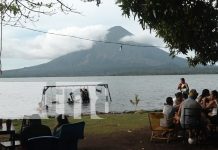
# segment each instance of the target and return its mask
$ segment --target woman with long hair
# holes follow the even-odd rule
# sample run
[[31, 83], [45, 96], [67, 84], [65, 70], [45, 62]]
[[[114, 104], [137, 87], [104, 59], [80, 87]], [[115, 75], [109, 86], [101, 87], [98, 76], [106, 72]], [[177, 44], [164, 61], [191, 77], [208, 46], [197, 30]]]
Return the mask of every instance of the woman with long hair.
[[216, 90], [212, 90], [214, 91], [211, 91], [210, 98], [209, 102], [204, 101], [203, 103], [204, 109], [210, 110], [208, 114], [208, 116], [212, 124], [214, 124], [218, 123], [217, 115], [218, 105], [218, 92]]

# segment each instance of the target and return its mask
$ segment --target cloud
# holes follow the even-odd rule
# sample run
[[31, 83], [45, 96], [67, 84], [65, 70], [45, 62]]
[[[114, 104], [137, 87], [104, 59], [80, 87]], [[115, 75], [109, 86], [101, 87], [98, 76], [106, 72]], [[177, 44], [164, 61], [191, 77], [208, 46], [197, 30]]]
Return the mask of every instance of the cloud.
[[121, 40], [123, 42], [133, 42], [140, 43], [146, 45], [151, 45], [160, 47], [164, 47], [165, 45], [165, 44], [161, 38], [155, 37], [155, 35], [152, 31], [150, 34], [150, 31], [146, 30], [144, 30], [146, 31], [138, 34], [137, 34], [123, 37]]
[[[137, 34], [129, 36], [127, 36], [123, 37], [120, 41], [125, 42], [134, 42], [139, 43], [145, 45], [149, 45], [156, 46], [161, 49], [169, 53], [170, 52], [169, 48], [167, 48], [165, 43], [164, 43], [163, 39], [159, 37], [155, 37], [155, 33], [153, 32], [149, 33], [151, 32], [148, 30], [144, 30], [146, 31], [138, 34]], [[187, 58], [187, 56], [194, 56], [194, 52], [188, 52], [188, 54], [186, 55], [180, 53], [177, 55], [178, 57]]]
[[[156, 46], [156, 47], [165, 51], [168, 53], [170, 52], [169, 48], [167, 48], [165, 42], [164, 44], [163, 38], [157, 37], [156, 37], [154, 32], [152, 31], [150, 34], [150, 30], [143, 30], [145, 31], [134, 35], [126, 36], [121, 39], [120, 40], [120, 41], [125, 42], [134, 42], [139, 43], [143, 45], [149, 45]], [[185, 58], [183, 57], [185, 56], [180, 55], [177, 56]]]
[[[59, 36], [48, 34], [41, 34], [34, 37], [28, 37], [28, 39], [25, 39], [21, 38], [21, 39], [15, 37], [13, 38], [9, 38], [5, 39], [4, 43], [11, 43], [7, 45], [4, 45], [3, 57], [12, 58], [38, 59], [52, 59], [68, 53], [77, 51], [81, 50], [85, 50], [90, 48], [93, 46], [94, 42], [85, 40], [77, 39], [76, 38]], [[107, 29], [104, 26], [98, 25], [94, 26], [82, 27], [69, 27], [58, 30], [53, 29], [47, 31], [49, 32], [58, 34], [71, 35], [84, 38], [85, 38], [97, 40], [104, 40], [107, 33], [108, 33]]]

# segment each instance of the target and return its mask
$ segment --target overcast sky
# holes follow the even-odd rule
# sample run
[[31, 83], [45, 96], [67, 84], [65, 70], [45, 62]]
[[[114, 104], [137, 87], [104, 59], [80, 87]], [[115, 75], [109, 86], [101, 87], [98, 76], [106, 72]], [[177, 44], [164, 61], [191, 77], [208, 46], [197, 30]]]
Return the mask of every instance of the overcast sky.
[[[141, 43], [150, 44], [157, 46], [164, 47], [164, 42], [160, 39], [155, 37], [155, 32], [150, 33], [150, 30], [143, 31], [141, 27], [137, 21], [132, 18], [128, 18], [122, 15], [120, 8], [116, 5], [114, 0], [103, 0], [103, 2], [98, 8], [95, 2], [87, 3], [82, 2], [79, 0], [73, 0], [73, 6], [76, 10], [81, 12], [82, 15], [72, 13], [67, 15], [61, 13], [51, 16], [40, 16], [40, 20], [35, 23], [28, 23], [24, 26], [40, 30], [51, 32], [76, 36], [86, 38], [97, 40], [103, 40], [108, 32], [107, 29], [108, 29], [114, 26], [121, 26], [126, 29], [130, 32], [134, 34], [134, 36], [124, 38], [127, 40], [136, 41]], [[50, 61], [50, 60], [73, 51], [84, 50], [92, 47], [94, 43], [89, 41], [80, 40], [72, 38], [67, 37], [63, 37], [35, 32], [24, 29], [8, 26], [4, 26], [3, 29], [3, 64], [3, 69], [9, 69], [20, 68], [34, 65]]]

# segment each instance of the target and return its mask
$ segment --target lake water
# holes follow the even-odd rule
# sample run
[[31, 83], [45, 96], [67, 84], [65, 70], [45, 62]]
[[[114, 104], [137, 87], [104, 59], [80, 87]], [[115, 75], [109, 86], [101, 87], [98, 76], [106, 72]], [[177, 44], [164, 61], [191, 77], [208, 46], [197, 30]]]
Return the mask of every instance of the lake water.
[[[190, 89], [195, 88], [200, 94], [203, 89], [207, 88], [210, 90], [218, 89], [218, 75], [154, 75], [150, 76], [114, 76], [92, 77], [72, 77], [30, 78], [16, 78], [0, 79], [0, 117], [5, 118], [9, 117], [14, 118], [20, 117], [25, 114], [28, 115], [37, 111], [38, 105], [42, 98], [42, 90], [44, 85], [48, 82], [58, 82], [58, 84], [65, 83], [92, 83], [90, 82], [104, 83], [108, 84], [112, 100], [110, 104], [110, 112], [121, 112], [134, 110], [136, 108], [130, 103], [130, 99], [134, 98], [136, 93], [138, 95], [140, 100], [137, 109], [150, 110], [162, 109], [165, 99], [169, 96], [174, 97], [175, 92], [178, 92], [177, 87], [181, 77], [184, 77], [189, 85]], [[97, 111], [104, 111], [105, 107], [105, 100], [98, 100], [96, 107]], [[82, 112], [89, 112], [89, 106], [82, 106]], [[72, 105], [67, 108], [70, 112]], [[58, 100], [62, 100], [59, 96]], [[77, 87], [82, 89], [83, 87]]]

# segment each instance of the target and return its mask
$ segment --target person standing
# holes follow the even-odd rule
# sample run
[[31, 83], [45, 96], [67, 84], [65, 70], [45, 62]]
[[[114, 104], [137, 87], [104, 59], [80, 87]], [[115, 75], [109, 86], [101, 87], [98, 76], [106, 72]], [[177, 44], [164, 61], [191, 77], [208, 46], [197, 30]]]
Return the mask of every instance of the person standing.
[[181, 77], [180, 82], [177, 89], [181, 91], [183, 94], [184, 95], [188, 95], [189, 93], [189, 87], [184, 78], [182, 78]]

